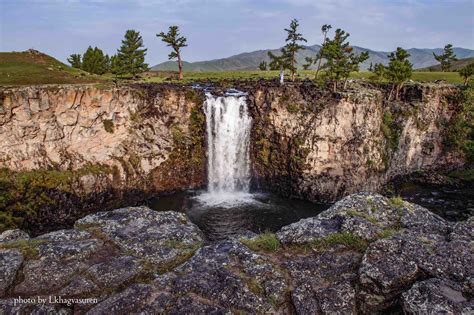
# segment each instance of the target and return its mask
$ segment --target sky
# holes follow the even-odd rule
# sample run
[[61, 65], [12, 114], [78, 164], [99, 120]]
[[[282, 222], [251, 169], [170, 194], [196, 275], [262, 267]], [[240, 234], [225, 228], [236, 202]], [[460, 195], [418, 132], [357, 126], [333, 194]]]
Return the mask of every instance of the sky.
[[474, 0], [176, 0], [0, 0], [0, 51], [20, 51], [33, 48], [51, 55], [64, 62], [71, 53], [83, 53], [89, 45], [97, 46], [109, 54], [115, 53], [127, 29], [135, 29], [142, 34], [145, 45], [148, 49], [146, 59], [151, 66], [167, 60], [169, 48], [156, 37], [157, 33], [167, 30], [170, 25], [178, 25], [183, 35], [187, 37], [189, 46], [183, 49], [183, 57], [187, 62], [227, 57], [236, 54], [255, 50], [282, 47], [286, 36], [283, 29], [288, 26], [292, 18], [299, 19], [301, 32], [311, 45], [322, 42], [321, 25], [330, 23], [334, 28], [342, 28], [351, 34], [349, 39], [351, 44], [375, 50], [391, 51], [400, 46], [406, 48], [437, 48], [451, 42], [454, 46], [474, 49]]

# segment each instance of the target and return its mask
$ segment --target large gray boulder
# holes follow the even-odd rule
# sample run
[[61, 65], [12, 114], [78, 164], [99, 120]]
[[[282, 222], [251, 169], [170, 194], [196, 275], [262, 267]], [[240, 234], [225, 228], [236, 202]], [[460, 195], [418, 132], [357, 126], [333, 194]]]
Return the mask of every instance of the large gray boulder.
[[130, 207], [107, 212], [101, 212], [91, 215], [79, 220], [75, 224], [76, 229], [89, 231], [97, 235], [102, 239], [112, 243], [117, 246], [120, 250], [134, 256], [146, 259], [153, 263], [164, 266], [171, 264], [181, 256], [191, 254], [199, 247], [203, 240], [203, 234], [196, 225], [191, 222], [184, 214], [170, 211], [164, 212], [158, 212], [145, 207]]
[[344, 198], [337, 202], [327, 210], [314, 217], [301, 220], [297, 222], [284, 227], [275, 234], [283, 244], [300, 244], [310, 242], [337, 233], [347, 232], [368, 241], [372, 241], [393, 232], [404, 229], [408, 229], [421, 233], [437, 233], [444, 234], [448, 232], [449, 225], [445, 220], [422, 207], [394, 198], [390, 199], [379, 195], [367, 193], [358, 193]]

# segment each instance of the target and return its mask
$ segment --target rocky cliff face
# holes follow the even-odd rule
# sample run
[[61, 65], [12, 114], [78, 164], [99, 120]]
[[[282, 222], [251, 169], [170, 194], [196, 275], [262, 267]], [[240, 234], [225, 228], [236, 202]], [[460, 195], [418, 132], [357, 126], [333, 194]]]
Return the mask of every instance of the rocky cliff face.
[[[201, 108], [203, 100], [201, 95], [193, 90], [176, 87], [142, 86], [103, 89], [95, 86], [67, 86], [15, 88], [0, 90], [0, 167], [4, 167], [1, 181], [11, 190], [2, 192], [0, 207], [27, 211], [26, 204], [36, 212], [29, 220], [31, 226], [34, 220], [37, 226], [47, 216], [53, 226], [55, 220], [76, 219], [79, 211], [87, 212], [89, 206], [109, 207], [124, 199], [142, 199], [147, 195], [197, 187], [205, 185], [204, 116]], [[5, 218], [0, 225], [14, 222], [22, 214], [11, 210], [13, 218]], [[49, 203], [34, 198], [34, 194], [44, 194]], [[70, 209], [68, 213], [60, 213], [61, 209]], [[27, 191], [20, 194], [15, 190]]]
[[253, 90], [249, 98], [254, 117], [252, 158], [254, 175], [257, 184], [285, 194], [313, 200], [335, 200], [347, 194], [359, 191], [376, 191], [391, 178], [418, 170], [448, 168], [463, 163], [457, 154], [448, 153], [444, 141], [450, 127], [450, 122], [460, 108], [454, 97], [460, 92], [452, 86], [413, 85], [405, 88], [400, 102], [388, 101], [384, 90], [358, 86], [341, 93], [333, 94], [315, 89], [312, 85], [270, 86]]
[[[0, 209], [6, 209], [0, 220], [0, 230], [10, 226], [19, 226], [31, 230], [45, 231], [73, 223], [79, 216], [100, 208], [105, 209], [133, 203], [152, 195], [204, 186], [206, 182], [205, 119], [202, 106], [204, 99], [203, 91], [177, 85], [154, 84], [119, 87], [77, 86], [43, 86], [0, 89], [0, 186]], [[400, 102], [388, 102], [384, 90], [360, 86], [335, 94], [316, 88], [313, 84], [300, 83], [281, 86], [268, 82], [262, 84], [233, 82], [234, 86], [249, 92], [249, 108], [253, 117], [251, 155], [254, 184], [288, 195], [313, 200], [333, 200], [356, 191], [376, 191], [392, 177], [421, 169], [436, 169], [462, 163], [458, 156], [447, 153], [443, 141], [458, 107], [454, 96], [460, 91], [451, 86], [414, 85], [406, 87]]]

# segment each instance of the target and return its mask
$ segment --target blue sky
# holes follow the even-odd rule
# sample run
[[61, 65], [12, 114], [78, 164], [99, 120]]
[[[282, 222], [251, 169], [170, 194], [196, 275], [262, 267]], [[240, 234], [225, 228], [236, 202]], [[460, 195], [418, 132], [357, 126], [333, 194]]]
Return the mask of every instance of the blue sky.
[[167, 60], [168, 48], [154, 35], [161, 31], [166, 31], [169, 25], [179, 25], [182, 33], [187, 37], [189, 46], [183, 51], [184, 59], [190, 61], [205, 60], [224, 57], [243, 52], [282, 46], [285, 36], [284, 29], [293, 17], [300, 21], [301, 31], [310, 44], [321, 43], [320, 26], [328, 23], [346, 30], [351, 34], [350, 39], [351, 44], [377, 50], [391, 51], [398, 46], [406, 47], [431, 48], [444, 46], [448, 42], [456, 46], [474, 49], [474, 0], [253, 0], [67, 0], [0, 0], [0, 51], [19, 51], [32, 48], [48, 53], [63, 61], [72, 53], [83, 53], [88, 45], [101, 47], [108, 54], [115, 53], [126, 30], [133, 29], [140, 31], [148, 49], [147, 62], [152, 65]]

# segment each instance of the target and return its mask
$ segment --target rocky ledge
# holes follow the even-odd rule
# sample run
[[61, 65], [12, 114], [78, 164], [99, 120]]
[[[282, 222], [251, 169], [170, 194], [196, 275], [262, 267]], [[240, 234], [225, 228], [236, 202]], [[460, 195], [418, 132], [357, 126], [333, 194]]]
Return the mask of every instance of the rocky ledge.
[[156, 212], [144, 207], [125, 208], [93, 214], [77, 221], [73, 229], [57, 231], [32, 238], [20, 230], [5, 231], [0, 236], [0, 313], [79, 314], [171, 313], [175, 314], [208, 313], [258, 313], [311, 314], [404, 312], [410, 314], [471, 314], [474, 310], [474, 256], [473, 252], [474, 218], [458, 223], [450, 223], [421, 207], [396, 198], [389, 199], [378, 195], [361, 193], [346, 197], [321, 214], [284, 227], [275, 234], [248, 234], [232, 239], [207, 244], [203, 234], [185, 215], [174, 212]]

